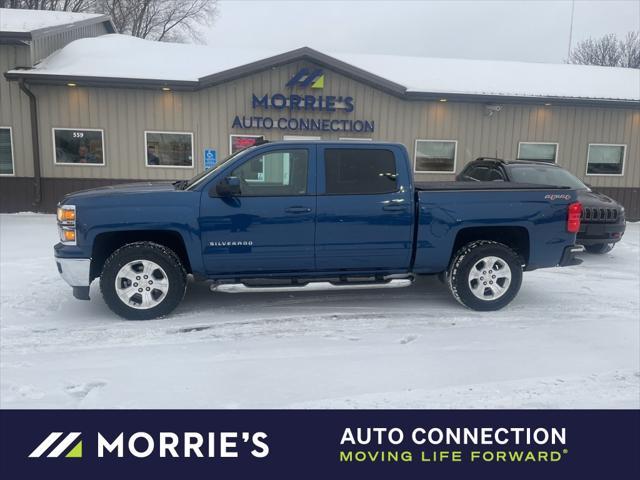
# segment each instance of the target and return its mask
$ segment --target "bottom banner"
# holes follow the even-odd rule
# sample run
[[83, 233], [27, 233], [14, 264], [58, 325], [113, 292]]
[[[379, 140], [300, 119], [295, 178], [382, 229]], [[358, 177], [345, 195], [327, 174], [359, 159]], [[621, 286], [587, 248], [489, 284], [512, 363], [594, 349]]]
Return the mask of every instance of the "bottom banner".
[[218, 476], [281, 478], [400, 478], [442, 476], [477, 478], [590, 478], [640, 478], [640, 411], [520, 411], [337, 410], [249, 411], [150, 410], [49, 411], [1, 410], [0, 415], [0, 475], [3, 479], [68, 478], [94, 479], [141, 476], [145, 478], [190, 478]]

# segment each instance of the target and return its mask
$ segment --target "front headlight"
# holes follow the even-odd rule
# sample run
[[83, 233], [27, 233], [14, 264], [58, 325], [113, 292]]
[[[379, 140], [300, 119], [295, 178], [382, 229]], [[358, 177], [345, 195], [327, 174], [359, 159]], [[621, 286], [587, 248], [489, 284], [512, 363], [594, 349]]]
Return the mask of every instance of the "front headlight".
[[76, 245], [76, 209], [74, 205], [65, 205], [57, 207], [57, 212], [58, 228], [60, 240], [64, 245]]

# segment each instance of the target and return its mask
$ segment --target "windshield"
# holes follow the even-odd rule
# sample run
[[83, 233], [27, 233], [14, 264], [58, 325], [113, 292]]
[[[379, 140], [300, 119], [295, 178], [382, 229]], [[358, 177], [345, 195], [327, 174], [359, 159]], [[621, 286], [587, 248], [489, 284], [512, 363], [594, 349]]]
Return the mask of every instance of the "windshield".
[[575, 176], [564, 169], [552, 166], [540, 165], [514, 165], [510, 170], [511, 180], [515, 182], [568, 187], [575, 189], [583, 189], [588, 190], [587, 186]]
[[235, 152], [227, 157], [221, 162], [214, 167], [203, 171], [190, 179], [179, 185], [180, 188], [186, 190], [190, 189], [201, 183], [203, 181], [210, 175], [216, 172], [230, 160], [239, 154], [245, 152], [255, 147], [248, 147]]

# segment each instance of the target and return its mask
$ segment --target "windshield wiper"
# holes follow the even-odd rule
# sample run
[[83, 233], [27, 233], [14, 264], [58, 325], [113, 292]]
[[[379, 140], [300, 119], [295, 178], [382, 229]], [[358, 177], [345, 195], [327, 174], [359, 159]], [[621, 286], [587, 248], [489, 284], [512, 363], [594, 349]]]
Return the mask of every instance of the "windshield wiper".
[[190, 182], [187, 180], [179, 180], [172, 183], [176, 190], [184, 190], [188, 184]]

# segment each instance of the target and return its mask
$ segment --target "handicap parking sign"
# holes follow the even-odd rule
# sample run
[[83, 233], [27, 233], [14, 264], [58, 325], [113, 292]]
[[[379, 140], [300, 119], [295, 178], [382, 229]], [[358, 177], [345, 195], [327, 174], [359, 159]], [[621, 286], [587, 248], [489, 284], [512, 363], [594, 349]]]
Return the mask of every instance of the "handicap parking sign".
[[205, 170], [214, 167], [217, 161], [216, 155], [216, 151], [213, 149], [205, 149], [204, 152], [204, 166]]

